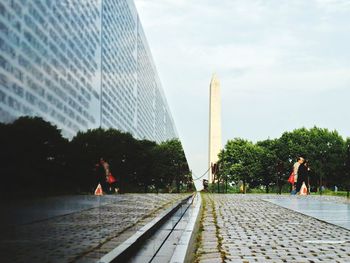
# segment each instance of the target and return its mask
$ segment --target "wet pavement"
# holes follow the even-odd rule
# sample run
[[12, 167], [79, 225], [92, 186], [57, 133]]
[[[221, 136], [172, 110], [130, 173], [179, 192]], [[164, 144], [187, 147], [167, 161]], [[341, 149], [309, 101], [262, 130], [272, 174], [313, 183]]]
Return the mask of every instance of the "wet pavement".
[[298, 212], [318, 219], [323, 221], [343, 227], [350, 230], [350, 204], [335, 203], [331, 201], [322, 199], [322, 198], [317, 199], [313, 198], [309, 198], [307, 197], [296, 198], [292, 197], [283, 199], [268, 199], [266, 200], [275, 204]]
[[8, 205], [2, 208], [9, 213], [3, 216], [0, 239], [0, 262], [95, 262], [116, 246], [124, 241], [142, 226], [153, 219], [159, 212], [183, 199], [185, 195], [179, 194], [127, 194], [102, 197], [88, 196], [55, 198], [44, 200], [28, 201], [17, 203], [17, 209]]
[[2, 213], [0, 220], [0, 227], [6, 227], [9, 225], [16, 225], [32, 223], [32, 222], [46, 220], [56, 216], [60, 216], [96, 207], [110, 203], [121, 197], [113, 195], [96, 196], [90, 195], [77, 195], [75, 196], [69, 196], [51, 197], [43, 199], [15, 200], [16, 201], [2, 202], [0, 205]]
[[[300, 213], [297, 213], [263, 199], [277, 199], [281, 203], [286, 203], [297, 199], [302, 201], [295, 201], [302, 208], [307, 202], [300, 197], [268, 195], [235, 195], [213, 194], [203, 194], [204, 205], [199, 242], [199, 247], [196, 254], [196, 262], [206, 263], [225, 262], [239, 262], [243, 263], [254, 262], [343, 262], [350, 262], [350, 231], [343, 228]], [[308, 199], [317, 200], [332, 200], [335, 208], [340, 204], [345, 204], [344, 200], [312, 196]], [[326, 206], [325, 208], [334, 218], [343, 216]], [[316, 202], [309, 202], [316, 205]]]

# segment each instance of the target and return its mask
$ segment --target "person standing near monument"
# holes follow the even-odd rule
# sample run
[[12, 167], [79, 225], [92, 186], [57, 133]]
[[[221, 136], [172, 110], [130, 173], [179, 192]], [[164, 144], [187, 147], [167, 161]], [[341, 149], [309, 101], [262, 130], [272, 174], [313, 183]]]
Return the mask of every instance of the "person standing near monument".
[[[301, 192], [305, 195], [303, 191], [302, 191], [301, 191], [304, 186], [306, 189], [306, 194], [310, 193], [309, 192], [309, 187], [310, 187], [308, 182], [309, 177], [309, 173], [310, 169], [308, 166], [308, 165], [307, 161], [305, 161], [299, 166], [298, 173], [297, 191], [299, 194], [303, 194]], [[305, 186], [302, 185], [305, 184]]]
[[[289, 180], [288, 180], [292, 185], [292, 189], [291, 194], [294, 195], [298, 192], [297, 186], [298, 178], [298, 170], [300, 166], [304, 161], [305, 160], [301, 157], [298, 157], [296, 162], [294, 164], [292, 169], [292, 173]], [[291, 180], [293, 181], [290, 181]]]
[[296, 188], [296, 192], [299, 193], [301, 188], [302, 184], [307, 182], [307, 175], [308, 169], [305, 165], [305, 159], [301, 157], [300, 157], [298, 161], [299, 165], [297, 165], [297, 171]]

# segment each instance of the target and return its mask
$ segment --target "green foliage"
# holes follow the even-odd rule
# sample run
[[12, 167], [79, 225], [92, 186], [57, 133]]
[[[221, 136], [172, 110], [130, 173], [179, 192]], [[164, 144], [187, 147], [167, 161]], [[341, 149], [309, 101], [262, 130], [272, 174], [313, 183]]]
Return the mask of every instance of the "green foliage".
[[[322, 191], [322, 195], [337, 196], [341, 196], [343, 197], [347, 196], [347, 192], [345, 191], [339, 191], [335, 192], [335, 191], [328, 189], [324, 189], [326, 190]], [[319, 193], [312, 193], [312, 195], [316, 195]]]
[[227, 142], [225, 149], [219, 154], [220, 162], [220, 170], [219, 174], [221, 178], [226, 175], [230, 175], [230, 180], [235, 181], [242, 180], [244, 185], [249, 184], [253, 184], [253, 185], [257, 183], [255, 175], [262, 173], [262, 167], [259, 161], [262, 157], [264, 153], [263, 149], [256, 145], [251, 142], [241, 139], [235, 139]]
[[330, 187], [336, 185], [340, 189], [350, 189], [350, 139], [345, 140], [335, 131], [314, 127], [310, 129], [303, 128], [295, 130], [291, 132], [285, 132], [279, 139], [259, 141], [255, 144], [240, 138], [228, 141], [223, 151], [219, 154], [220, 174], [221, 177], [228, 176], [230, 181], [248, 183], [250, 187], [264, 186], [267, 193], [271, 187], [277, 187], [280, 193], [286, 183], [294, 162], [295, 162], [297, 157], [302, 156], [308, 160], [311, 170], [311, 184], [315, 187], [322, 185]]
[[256, 179], [257, 185], [264, 185], [267, 193], [269, 192], [269, 188], [272, 183], [277, 179], [279, 182], [281, 179], [281, 174], [278, 170], [278, 164], [280, 164], [280, 160], [279, 160], [277, 155], [278, 151], [278, 140], [268, 140], [263, 141], [256, 143], [262, 150], [262, 154], [260, 155], [259, 162], [262, 168]]
[[284, 158], [284, 162], [287, 163], [299, 156], [304, 156], [309, 161], [314, 184], [320, 184], [329, 186], [334, 185], [343, 186], [343, 168], [345, 156], [344, 146], [345, 142], [343, 138], [335, 131], [314, 127], [308, 131], [306, 128], [295, 130], [292, 132], [284, 133], [280, 139], [285, 148], [289, 149], [288, 159]]
[[345, 157], [343, 175], [342, 180], [346, 190], [347, 190], [347, 194], [349, 197], [350, 193], [350, 138], [346, 138], [348, 139], [345, 142], [344, 149], [344, 153]]

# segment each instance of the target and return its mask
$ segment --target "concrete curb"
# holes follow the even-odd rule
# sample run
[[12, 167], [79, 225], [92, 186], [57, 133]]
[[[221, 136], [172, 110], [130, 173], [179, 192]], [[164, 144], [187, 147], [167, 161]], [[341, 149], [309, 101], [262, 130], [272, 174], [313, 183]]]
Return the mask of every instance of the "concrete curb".
[[175, 207], [171, 207], [162, 213], [140, 229], [132, 236], [117, 247], [105, 255], [96, 262], [100, 263], [104, 263], [125, 262], [133, 253], [143, 242], [145, 240], [155, 232], [162, 224], [180, 208], [183, 203], [188, 201], [193, 195], [190, 195], [184, 199], [179, 202]]
[[200, 213], [202, 205], [201, 194], [197, 192], [193, 200], [193, 204], [194, 208], [191, 212], [190, 218], [185, 230], [178, 244], [170, 261], [170, 263], [177, 263], [192, 262], [194, 257], [195, 247], [197, 235], [199, 229], [200, 223]]

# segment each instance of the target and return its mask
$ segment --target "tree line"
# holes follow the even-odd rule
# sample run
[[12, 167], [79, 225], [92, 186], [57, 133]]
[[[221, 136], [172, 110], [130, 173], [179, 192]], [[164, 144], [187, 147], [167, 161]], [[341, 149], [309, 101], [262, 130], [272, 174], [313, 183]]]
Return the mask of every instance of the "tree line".
[[95, 166], [102, 157], [109, 163], [113, 175], [117, 180], [121, 192], [168, 192], [193, 188], [191, 173], [181, 143], [178, 139], [169, 140], [158, 144], [152, 141], [135, 139], [131, 134], [114, 129], [92, 129], [85, 132], [80, 132], [71, 140], [64, 138], [57, 127], [39, 117], [21, 117], [9, 124], [0, 123], [0, 171], [3, 187], [2, 194], [8, 195], [31, 196], [60, 194], [83, 193], [93, 193], [98, 181]]
[[218, 164], [219, 168], [218, 177], [220, 181], [228, 183], [231, 182], [237, 183], [242, 182], [245, 188], [248, 184], [250, 188], [263, 187], [268, 193], [272, 187], [277, 188], [280, 194], [283, 187], [288, 184], [287, 180], [291, 172], [292, 167], [297, 157], [301, 156], [308, 160], [310, 168], [310, 177], [312, 190], [316, 191], [321, 186], [332, 188], [336, 185], [339, 190], [345, 190], [349, 192], [350, 186], [350, 138], [345, 139], [336, 131], [331, 131], [316, 127], [309, 129], [305, 128], [297, 129], [291, 132], [284, 132], [280, 138], [263, 140], [256, 143], [240, 138], [229, 140], [224, 148], [219, 155], [219, 160]]

